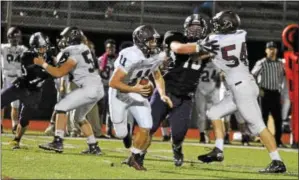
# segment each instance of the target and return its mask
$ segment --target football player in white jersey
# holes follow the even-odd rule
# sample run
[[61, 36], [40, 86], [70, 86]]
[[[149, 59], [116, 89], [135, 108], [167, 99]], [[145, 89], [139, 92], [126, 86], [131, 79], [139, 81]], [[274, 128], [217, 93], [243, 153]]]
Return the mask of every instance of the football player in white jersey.
[[143, 166], [142, 156], [150, 143], [150, 130], [152, 126], [152, 122], [151, 107], [148, 98], [153, 89], [148, 79], [151, 74], [153, 74], [155, 81], [159, 81], [158, 85], [161, 94], [161, 98], [172, 107], [172, 102], [165, 94], [165, 90], [164, 83], [159, 82], [164, 82], [160, 72], [159, 67], [163, 62], [163, 55], [158, 53], [157, 44], [157, 39], [159, 35], [153, 27], [149, 25], [142, 25], [134, 30], [133, 35], [134, 46], [123, 49], [115, 62], [115, 69], [109, 83], [110, 88], [109, 91], [109, 106], [111, 115], [111, 119], [113, 123], [116, 135], [118, 137], [123, 139], [128, 135], [127, 122], [127, 113], [130, 112], [137, 122], [139, 126], [139, 130], [136, 134], [131, 149], [130, 149], [132, 153], [127, 162], [129, 166], [133, 166], [137, 170], [146, 170]]
[[[27, 51], [27, 47], [23, 46], [25, 45], [20, 45], [22, 36], [21, 31], [16, 27], [10, 27], [7, 33], [7, 38], [9, 43], [5, 44], [1, 44], [1, 69], [3, 81], [3, 85], [2, 87], [3, 89], [7, 88], [11, 86], [13, 81], [18, 77], [21, 75], [21, 69], [20, 56], [23, 52]], [[13, 134], [15, 133], [17, 126], [18, 122], [18, 118], [19, 100], [17, 100], [11, 103], [11, 110], [12, 130]], [[4, 110], [1, 110], [1, 117], [3, 120], [4, 116]]]
[[199, 83], [195, 94], [195, 99], [194, 103], [196, 110], [196, 116], [198, 127], [200, 134], [200, 143], [204, 143], [208, 142], [208, 139], [206, 139], [206, 132], [205, 132], [207, 128], [206, 121], [207, 121], [206, 112], [211, 106], [219, 102], [220, 100], [219, 91], [220, 79], [219, 77], [220, 71], [211, 61], [206, 64], [206, 65], [203, 70], [199, 79]]
[[212, 20], [213, 32], [216, 33], [206, 37], [212, 40], [217, 40], [220, 46], [220, 50], [212, 61], [220, 69], [224, 72], [229, 90], [231, 91], [231, 95], [226, 97], [219, 103], [213, 106], [207, 113], [208, 118], [212, 120], [213, 127], [215, 132], [216, 140], [215, 144], [216, 146], [210, 153], [198, 156], [198, 160], [208, 163], [214, 161], [223, 161], [224, 158], [223, 153], [223, 144], [224, 132], [221, 118], [228, 114], [229, 114], [238, 110], [247, 123], [252, 134], [259, 134], [267, 149], [272, 160], [269, 166], [258, 172], [265, 173], [281, 173], [286, 172], [286, 168], [278, 152], [274, 137], [273, 136], [264, 124], [260, 108], [257, 100], [259, 89], [252, 75], [250, 74], [248, 66], [246, 43], [246, 31], [238, 29], [240, 25], [240, 19], [238, 15], [231, 11], [222, 11], [215, 15]]
[[95, 104], [103, 97], [104, 93], [103, 87], [100, 76], [98, 74], [95, 69], [90, 49], [83, 43], [83, 32], [79, 29], [75, 27], [67, 27], [61, 32], [62, 41], [65, 41], [66, 47], [57, 56], [58, 66], [54, 67], [46, 63], [43, 58], [39, 57], [34, 59], [34, 63], [41, 66], [50, 74], [55, 77], [61, 77], [67, 75], [68, 73], [73, 77], [73, 81], [79, 88], [69, 93], [55, 105], [56, 119], [55, 135], [53, 141], [47, 144], [39, 145], [39, 148], [46, 150], [54, 151], [59, 153], [63, 152], [63, 141], [67, 120], [67, 112], [76, 109], [77, 113], [77, 117], [75, 117], [79, 124], [83, 133], [87, 136], [87, 141], [89, 153], [99, 155], [101, 151], [94, 136], [91, 125], [89, 123], [86, 119], [86, 115]]

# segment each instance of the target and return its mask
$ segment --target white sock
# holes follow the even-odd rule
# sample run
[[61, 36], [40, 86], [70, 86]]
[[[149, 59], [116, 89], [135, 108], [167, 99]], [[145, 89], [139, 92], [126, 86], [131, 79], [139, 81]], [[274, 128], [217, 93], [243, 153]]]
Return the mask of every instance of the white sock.
[[272, 160], [277, 160], [282, 161], [280, 156], [277, 150], [276, 150], [273, 152], [269, 153], [270, 156]]
[[142, 154], [143, 151], [134, 147], [131, 147], [130, 150], [132, 153], [137, 154]]
[[169, 136], [168, 129], [167, 127], [161, 127], [162, 136]]
[[224, 140], [222, 139], [216, 139], [215, 144], [216, 147], [222, 151], [223, 151], [224, 146], [223, 143], [224, 145]]
[[56, 129], [55, 132], [55, 136], [58, 136], [63, 139], [64, 137], [64, 132], [65, 134], [64, 130], [62, 130]]
[[92, 144], [96, 143], [96, 140], [94, 135], [91, 135], [87, 137], [87, 142], [88, 144]]

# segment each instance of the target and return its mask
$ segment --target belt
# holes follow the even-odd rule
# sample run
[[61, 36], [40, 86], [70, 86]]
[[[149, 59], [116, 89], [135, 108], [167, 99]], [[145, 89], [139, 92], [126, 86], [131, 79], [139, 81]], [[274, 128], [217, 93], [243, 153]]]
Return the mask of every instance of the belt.
[[243, 82], [241, 81], [238, 82], [233, 85], [237, 86], [241, 84]]
[[7, 77], [19, 77], [16, 75], [7, 75]]

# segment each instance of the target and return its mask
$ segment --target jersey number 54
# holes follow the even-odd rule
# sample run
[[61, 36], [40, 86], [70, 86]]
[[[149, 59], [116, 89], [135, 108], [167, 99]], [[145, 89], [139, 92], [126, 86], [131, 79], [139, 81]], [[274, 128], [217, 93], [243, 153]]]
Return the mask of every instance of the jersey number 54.
[[246, 43], [244, 41], [241, 46], [241, 49], [239, 57], [233, 56], [235, 55], [230, 55], [229, 57], [228, 52], [231, 51], [232, 51], [236, 49], [236, 44], [229, 45], [221, 48], [222, 58], [225, 60], [234, 62], [231, 64], [226, 64], [226, 66], [231, 67], [231, 68], [236, 67], [240, 64], [239, 60], [245, 64], [247, 66], [248, 66], [247, 53]]

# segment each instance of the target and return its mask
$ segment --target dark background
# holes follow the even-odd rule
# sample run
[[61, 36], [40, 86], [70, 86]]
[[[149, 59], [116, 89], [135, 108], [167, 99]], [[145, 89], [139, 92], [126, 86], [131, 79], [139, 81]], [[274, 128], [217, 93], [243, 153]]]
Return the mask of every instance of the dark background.
[[[56, 102], [56, 91], [53, 80], [49, 80], [44, 84], [42, 101], [40, 105], [40, 110], [34, 114], [34, 119], [38, 119], [49, 120], [51, 116], [54, 106]], [[96, 54], [98, 58], [105, 51], [104, 47], [104, 43], [106, 39], [111, 38], [116, 41], [118, 45], [124, 41], [132, 41], [131, 34], [107, 34], [91, 32], [86, 31], [88, 32], [84, 32], [87, 37], [95, 44]], [[264, 57], [265, 53], [265, 47], [266, 41], [247, 41], [248, 54], [248, 58], [250, 63], [250, 68], [251, 70], [256, 61]], [[56, 30], [29, 28], [20, 28], [24, 36], [23, 40], [23, 44], [28, 47], [29, 36], [35, 32], [40, 31], [49, 36], [52, 43], [55, 43], [56, 38], [58, 38], [61, 30]], [[278, 45], [279, 53], [279, 57], [282, 57], [281, 42], [276, 42]], [[10, 108], [6, 108], [5, 113], [5, 117], [8, 118], [10, 117]], [[7, 35], [3, 33], [5, 29], [1, 26], [1, 39], [5, 39], [3, 38]], [[5, 42], [0, 42], [3, 43]]]

